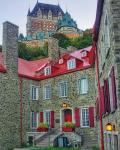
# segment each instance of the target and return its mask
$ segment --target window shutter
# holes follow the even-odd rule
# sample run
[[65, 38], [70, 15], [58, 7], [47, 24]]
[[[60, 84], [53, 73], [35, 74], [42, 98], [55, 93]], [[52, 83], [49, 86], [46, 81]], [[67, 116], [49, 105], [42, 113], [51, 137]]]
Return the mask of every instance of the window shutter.
[[40, 112], [40, 122], [41, 124], [44, 120], [43, 119], [43, 112]]
[[54, 111], [51, 111], [50, 120], [51, 118], [51, 126], [50, 124], [51, 128], [54, 128]]
[[105, 106], [105, 111], [106, 113], [110, 113], [111, 109], [110, 108], [110, 102], [109, 89], [109, 85], [108, 80], [107, 78], [104, 82], [104, 92]]
[[94, 127], [94, 107], [89, 107], [89, 125], [90, 127]]
[[113, 101], [113, 108], [116, 109], [117, 107], [117, 102], [116, 89], [115, 76], [114, 68], [113, 66], [110, 74], [112, 82], [112, 87]]
[[99, 117], [99, 98], [97, 96], [96, 103], [96, 118], [98, 121]]
[[105, 114], [105, 109], [104, 96], [104, 86], [101, 87], [100, 95], [101, 99], [100, 98], [101, 102], [101, 110], [100, 110], [102, 115]]
[[75, 126], [78, 127], [80, 126], [80, 108], [75, 108], [74, 112], [75, 110]]

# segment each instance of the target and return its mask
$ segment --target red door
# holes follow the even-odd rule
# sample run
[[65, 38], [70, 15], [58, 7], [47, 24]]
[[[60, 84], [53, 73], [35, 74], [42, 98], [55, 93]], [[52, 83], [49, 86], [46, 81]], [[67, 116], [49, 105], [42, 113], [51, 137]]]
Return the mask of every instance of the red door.
[[70, 109], [66, 109], [65, 111], [64, 109], [64, 122], [72, 122], [72, 111]]

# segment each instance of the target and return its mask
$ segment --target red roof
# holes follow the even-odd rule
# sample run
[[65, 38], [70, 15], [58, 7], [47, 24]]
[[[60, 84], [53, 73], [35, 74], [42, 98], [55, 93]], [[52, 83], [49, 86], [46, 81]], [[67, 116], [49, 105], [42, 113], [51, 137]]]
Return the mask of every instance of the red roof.
[[[76, 71], [81, 70], [92, 67], [94, 63], [94, 51], [92, 47], [92, 46], [86, 48], [70, 53], [72, 54], [65, 54], [60, 58], [63, 59], [63, 63], [59, 64], [59, 60], [58, 62], [52, 62], [48, 59], [50, 58], [39, 59], [41, 60], [30, 61], [24, 60], [20, 58], [19, 57], [18, 64], [19, 64], [18, 68], [18, 72], [19, 76], [36, 80], [40, 80], [53, 77], [64, 74], [70, 73]], [[72, 58], [76, 59], [76, 68], [69, 70], [67, 68], [67, 60], [71, 59]], [[51, 66], [51, 75], [44, 76], [44, 68], [47, 66]], [[82, 52], [83, 52], [85, 51], [87, 55], [83, 57], [82, 56]], [[3, 65], [3, 60], [1, 56], [0, 59], [0, 64], [1, 66], [1, 61]], [[0, 71], [1, 73], [1, 69]]]

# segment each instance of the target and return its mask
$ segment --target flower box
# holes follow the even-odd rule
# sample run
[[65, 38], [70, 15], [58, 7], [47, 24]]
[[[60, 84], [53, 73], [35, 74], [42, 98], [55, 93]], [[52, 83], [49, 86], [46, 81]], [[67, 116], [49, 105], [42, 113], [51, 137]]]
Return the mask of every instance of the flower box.
[[70, 127], [62, 127], [62, 131], [65, 132], [73, 132], [74, 130], [74, 128]]
[[48, 128], [44, 128], [38, 127], [37, 130], [37, 132], [48, 132]]
[[48, 124], [46, 123], [42, 123], [44, 122], [40, 123], [38, 129], [37, 127], [37, 132], [48, 132]]

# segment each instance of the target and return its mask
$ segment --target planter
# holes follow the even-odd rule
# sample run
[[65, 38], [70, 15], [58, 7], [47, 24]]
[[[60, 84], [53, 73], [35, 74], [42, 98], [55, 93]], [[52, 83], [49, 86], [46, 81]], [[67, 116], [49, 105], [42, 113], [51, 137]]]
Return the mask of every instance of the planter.
[[48, 132], [48, 128], [42, 128], [38, 127], [37, 130], [37, 132]]
[[74, 128], [68, 127], [62, 127], [62, 131], [65, 132], [73, 132], [74, 130]]

